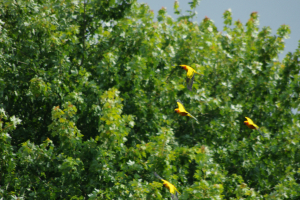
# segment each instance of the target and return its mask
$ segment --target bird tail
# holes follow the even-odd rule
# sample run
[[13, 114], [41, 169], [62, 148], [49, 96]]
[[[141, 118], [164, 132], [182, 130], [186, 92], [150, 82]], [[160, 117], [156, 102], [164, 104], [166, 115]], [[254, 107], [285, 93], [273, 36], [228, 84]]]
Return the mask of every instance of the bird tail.
[[196, 120], [196, 121], [199, 125], [199, 122], [196, 117], [192, 116], [189, 112], [188, 115], [188, 116]]
[[195, 73], [199, 75], [204, 75], [202, 74], [195, 71]]
[[255, 129], [264, 137], [265, 137], [265, 136], [262, 131], [261, 129], [260, 131], [260, 128]]
[[163, 180], [163, 178], [159, 176], [155, 171], [154, 174], [157, 178], [161, 180], [162, 178]]

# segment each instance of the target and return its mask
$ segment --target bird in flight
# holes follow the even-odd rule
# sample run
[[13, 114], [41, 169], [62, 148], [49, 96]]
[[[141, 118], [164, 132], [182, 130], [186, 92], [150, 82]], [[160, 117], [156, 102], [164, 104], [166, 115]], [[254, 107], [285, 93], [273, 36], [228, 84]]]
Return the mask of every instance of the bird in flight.
[[169, 182], [165, 180], [161, 177], [155, 172], [154, 171], [154, 175], [163, 182], [163, 185], [170, 191], [172, 199], [174, 200], [178, 200], [178, 194], [181, 194], [174, 185]]
[[246, 117], [245, 116], [246, 120], [245, 122], [244, 120], [244, 123], [248, 128], [257, 130], [263, 137], [265, 137], [263, 133], [261, 132], [259, 128], [250, 118]]
[[194, 79], [195, 74], [204, 75], [197, 72], [191, 67], [187, 65], [179, 65], [181, 68], [187, 71], [187, 76], [186, 80], [187, 88], [191, 91], [192, 91], [192, 87]]
[[250, 118], [246, 117], [245, 116], [246, 120], [245, 122], [244, 120], [244, 123], [247, 127], [251, 129], [256, 129], [257, 130], [260, 128], [255, 124], [254, 123]]
[[175, 112], [182, 116], [188, 116], [196, 120], [197, 124], [198, 122], [198, 120], [188, 112], [186, 111], [184, 107], [182, 102], [179, 100], [177, 100], [178, 109], [177, 107], [175, 110]]

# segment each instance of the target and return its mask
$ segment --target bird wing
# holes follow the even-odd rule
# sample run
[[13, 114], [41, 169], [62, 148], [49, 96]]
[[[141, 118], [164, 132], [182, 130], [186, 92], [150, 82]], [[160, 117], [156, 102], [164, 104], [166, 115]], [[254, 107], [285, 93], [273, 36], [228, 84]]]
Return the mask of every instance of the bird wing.
[[173, 184], [169, 183], [169, 188], [171, 195], [172, 199], [174, 200], [178, 200], [178, 194], [180, 194], [180, 193], [177, 189]]
[[170, 191], [170, 193], [175, 194], [178, 192], [180, 195], [180, 193], [174, 185], [169, 182], [165, 180], [164, 179], [164, 184], [166, 184], [166, 186]]
[[186, 81], [187, 87], [191, 92], [192, 90], [192, 88], [194, 80], [195, 75], [194, 72], [192, 78], [189, 78], [187, 75]]
[[163, 180], [163, 183], [165, 187], [169, 189], [170, 193], [173, 193], [171, 194], [175, 193], [174, 186], [175, 185], [173, 185], [169, 182], [165, 180]]
[[175, 194], [171, 194], [171, 196], [172, 200], [178, 200], [178, 196], [177, 193]]
[[159, 176], [155, 171], [154, 174], [158, 179], [163, 180], [163, 178]]
[[180, 112], [184, 112], [188, 113], [185, 109], [185, 108], [182, 102], [178, 99], [177, 102], [178, 108]]
[[250, 118], [246, 117], [245, 117], [249, 123], [250, 124], [254, 124], [254, 123]]

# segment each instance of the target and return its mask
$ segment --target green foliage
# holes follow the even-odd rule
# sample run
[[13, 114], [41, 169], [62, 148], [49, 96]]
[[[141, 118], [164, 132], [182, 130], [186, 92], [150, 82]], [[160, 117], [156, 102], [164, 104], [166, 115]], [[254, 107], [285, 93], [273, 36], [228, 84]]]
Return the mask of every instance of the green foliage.
[[[224, 12], [224, 33], [220, 32], [209, 18], [204, 18], [199, 24], [191, 22], [196, 13], [192, 11], [199, 4], [198, 0], [190, 2], [191, 10], [176, 21], [169, 17], [165, 8], [160, 9], [156, 22], [150, 7], [132, 0], [104, 1], [8, 1], [0, 2], [0, 155], [0, 196], [9, 199], [165, 199], [171, 196], [168, 190], [153, 176], [154, 171], [176, 186], [181, 193], [180, 199], [298, 199], [300, 192], [299, 116], [300, 90], [299, 84], [300, 48], [289, 54], [282, 61], [278, 61], [278, 54], [284, 50], [284, 39], [288, 38], [290, 30], [286, 24], [278, 28], [277, 35], [272, 36], [270, 27], [258, 28], [259, 18], [257, 12], [251, 13], [249, 21], [244, 25], [239, 21], [233, 22], [230, 9]], [[178, 67], [179, 64], [188, 64], [204, 76], [196, 75], [192, 91], [187, 90], [185, 83], [186, 72]], [[183, 102], [187, 110], [199, 120], [200, 124], [174, 113], [177, 98]], [[260, 131], [248, 129], [242, 122], [249, 116], [260, 127]], [[176, 15], [182, 13], [176, 1], [174, 7]]]

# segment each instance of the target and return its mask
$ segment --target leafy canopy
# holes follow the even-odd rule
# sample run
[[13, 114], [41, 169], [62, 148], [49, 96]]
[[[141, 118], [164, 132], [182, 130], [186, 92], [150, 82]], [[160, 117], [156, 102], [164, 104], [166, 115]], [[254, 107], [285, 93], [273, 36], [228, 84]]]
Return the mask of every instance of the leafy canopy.
[[[181, 192], [180, 199], [298, 199], [300, 194], [299, 137], [299, 93], [300, 47], [293, 53], [288, 53], [282, 62], [278, 60], [278, 54], [284, 50], [284, 41], [290, 33], [289, 25], [282, 25], [272, 37], [270, 27], [258, 28], [259, 19], [257, 13], [253, 12], [245, 26], [239, 21], [233, 22], [230, 9], [224, 12], [224, 26], [222, 34], [208, 17], [197, 23], [193, 22], [194, 9], [200, 2], [196, 0], [190, 2], [191, 11], [175, 20], [168, 16], [165, 8], [159, 10], [157, 20], [147, 4], [138, 4], [135, 0], [86, 1], [52, 0], [30, 1], [17, 1], [7, 0], [0, 3], [0, 186], [0, 196], [6, 199], [163, 199], [172, 196], [153, 175], [154, 171], [170, 182]], [[186, 72], [178, 67], [181, 63], [189, 65], [204, 76], [195, 76], [193, 91], [188, 91], [185, 84]], [[198, 119], [200, 124], [174, 113], [177, 98], [181, 100], [189, 112]], [[252, 119], [260, 128], [262, 135], [257, 131], [249, 129], [243, 124], [246, 116]], [[176, 14], [182, 14], [178, 4], [175, 0], [174, 9]]]

